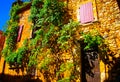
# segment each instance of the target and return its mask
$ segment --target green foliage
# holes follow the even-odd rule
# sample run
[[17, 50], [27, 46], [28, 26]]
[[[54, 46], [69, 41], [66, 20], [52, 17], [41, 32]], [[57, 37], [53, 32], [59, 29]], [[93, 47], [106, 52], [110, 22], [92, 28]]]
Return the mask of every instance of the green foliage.
[[29, 67], [36, 66], [37, 64], [37, 56], [35, 55], [31, 55], [29, 58], [28, 68]]
[[[39, 69], [47, 70], [49, 69], [49, 65], [54, 61], [52, 57], [48, 54], [46, 54], [48, 53], [40, 50], [43, 49], [53, 49], [51, 50], [59, 49], [59, 47], [57, 48], [56, 49], [57, 45], [61, 45], [60, 46], [60, 49], [65, 48], [67, 48], [69, 45], [69, 40], [73, 40], [74, 38], [74, 34], [77, 29], [77, 27], [80, 25], [78, 24], [80, 23], [71, 21], [67, 24], [64, 24], [64, 20], [63, 19], [65, 12], [64, 5], [63, 3], [58, 1], [59, 0], [33, 0], [31, 8], [31, 13], [30, 18], [33, 24], [33, 29], [38, 29], [33, 33], [36, 35], [35, 38], [31, 39], [29, 46], [30, 51], [31, 49], [31, 54], [29, 58], [29, 61], [28, 66], [30, 66], [30, 67], [38, 65]], [[64, 64], [64, 63], [60, 66], [60, 70], [57, 72], [57, 76], [59, 76], [61, 73], [67, 71], [65, 70], [69, 70], [73, 67], [73, 63], [68, 63]], [[71, 76], [67, 78], [62, 78], [62, 79], [58, 81], [63, 82], [70, 82]], [[37, 51], [36, 49], [39, 45], [40, 47]], [[38, 59], [38, 57], [41, 58], [43, 59]], [[56, 53], [51, 53], [54, 54]], [[55, 43], [56, 45], [54, 45]], [[32, 53], [33, 52], [35, 53]]]
[[[64, 73], [66, 71], [72, 72], [72, 69], [74, 65], [72, 62], [68, 62], [66, 63], [62, 63], [60, 67], [60, 70], [55, 74], [58, 76], [62, 73]], [[71, 79], [73, 79], [73, 76], [71, 75], [68, 77], [64, 77], [57, 81], [58, 82], [71, 82]]]
[[6, 60], [9, 64], [13, 64], [16, 63], [21, 65], [22, 63], [22, 61], [25, 56], [24, 57], [25, 53], [26, 55], [27, 49], [26, 47], [23, 47], [19, 48], [17, 52], [11, 52], [10, 55], [9, 54], [6, 58]]
[[[31, 9], [31, 13], [30, 18], [32, 21], [33, 25], [33, 29], [39, 29], [35, 32], [33, 33], [36, 34], [35, 40], [31, 40], [35, 42], [36, 43], [31, 42], [34, 44], [40, 43], [42, 47], [47, 46], [48, 46], [48, 43], [50, 43], [50, 38], [59, 30], [55, 30], [55, 27], [57, 27], [61, 25], [63, 20], [63, 14], [64, 10], [63, 8], [64, 4], [63, 3], [56, 0], [33, 0]], [[36, 37], [40, 37], [42, 39], [40, 39]]]
[[35, 24], [36, 24], [36, 20], [38, 20], [38, 16], [40, 11], [40, 6], [39, 5], [41, 4], [42, 0], [33, 0], [32, 3], [30, 16], [30, 20]]
[[[31, 48], [35, 48], [37, 44], [40, 39], [40, 35], [38, 33], [35, 38], [30, 40], [29, 46], [30, 50]], [[38, 31], [37, 30], [37, 32], [38, 32]]]
[[57, 73], [56, 75], [58, 76], [59, 74], [65, 72], [67, 70], [71, 71], [69, 70], [73, 68], [72, 67], [75, 65], [73, 63], [69, 62], [65, 63], [62, 63], [60, 67], [60, 69]]
[[64, 6], [62, 2], [60, 2], [57, 0], [51, 0], [53, 1], [49, 0], [45, 0], [44, 3], [43, 7], [41, 8], [39, 13], [41, 14], [38, 15], [39, 19], [37, 21], [37, 25], [40, 27], [48, 25], [52, 23], [53, 25], [57, 26], [61, 25], [61, 23], [63, 20], [63, 13], [64, 11], [63, 6]]
[[37, 61], [38, 53], [39, 51], [40, 53], [40, 47], [39, 46], [37, 47], [36, 48], [31, 50], [31, 55], [29, 57], [28, 67], [30, 67], [35, 66], [35, 68], [38, 63]]
[[45, 57], [41, 62], [40, 69], [48, 70], [46, 69], [50, 68], [48, 67], [52, 60], [53, 59], [49, 57]]
[[42, 43], [42, 46], [45, 46], [49, 41], [50, 37], [54, 34], [54, 30], [55, 26], [54, 25], [50, 25], [49, 30], [48, 28], [48, 32], [44, 33], [46, 32], [44, 32]]
[[16, 41], [18, 30], [18, 17], [17, 12], [19, 9], [19, 5], [17, 5], [19, 4], [15, 5], [11, 8], [10, 15], [10, 19], [7, 23], [8, 28], [7, 29], [5, 33], [7, 39], [6, 40], [6, 47], [2, 50], [4, 51], [2, 51], [4, 56], [6, 57], [7, 56], [11, 53], [13, 52], [11, 51], [13, 51], [15, 47]]
[[21, 7], [17, 4], [13, 6], [10, 11], [10, 19], [13, 21], [18, 21], [19, 15], [18, 17], [17, 13], [20, 8]]
[[[60, 68], [58, 67], [54, 70], [56, 75], [56, 78], [58, 78], [58, 81], [56, 82], [72, 82], [70, 81], [74, 79], [74, 74], [75, 64], [73, 64], [77, 62], [59, 62], [59, 60], [62, 60], [61, 56], [58, 55], [61, 53], [63, 49], [64, 51], [70, 49], [74, 41], [76, 40], [74, 36], [79, 26], [79, 22], [77, 22], [70, 20], [70, 22], [65, 24], [64, 21], [64, 17], [66, 13], [65, 11], [65, 7], [64, 3], [57, 0], [32, 0], [32, 3], [30, 17], [29, 17], [33, 25], [32, 28], [33, 32], [34, 30], [35, 37], [29, 40], [30, 41], [26, 40], [25, 41], [21, 48], [16, 49], [16, 42], [18, 26], [18, 19], [19, 21], [18, 10], [30, 3], [27, 2], [27, 3], [20, 4], [22, 5], [17, 4], [12, 7], [10, 14], [10, 19], [8, 22], [8, 29], [7, 29], [5, 34], [7, 38], [6, 43], [6, 45], [3, 51], [4, 57], [5, 55], [5, 59], [9, 64], [16, 65], [14, 64], [20, 65], [27, 64], [28, 68], [28, 69], [33, 67], [37, 68], [37, 67], [41, 70], [48, 71], [51, 65], [58, 66], [57, 64], [60, 63]], [[98, 33], [99, 32], [91, 32], [89, 33], [85, 33], [83, 34], [84, 42], [86, 45], [85, 50], [86, 50], [97, 45], [99, 45], [102, 43], [102, 39]], [[63, 73], [68, 72], [69, 70], [70, 75], [66, 77], [62, 77]], [[55, 64], [56, 60], [58, 60], [57, 63], [56, 62]]]
[[60, 48], [67, 49], [69, 48], [69, 45], [68, 40], [71, 39], [72, 41], [73, 37], [73, 36], [75, 32], [76, 31], [78, 26], [79, 26], [79, 23], [78, 22], [74, 22], [70, 20], [70, 23], [64, 25], [60, 31], [59, 32], [59, 36], [57, 41], [59, 45], [60, 43]]
[[56, 81], [59, 82], [71, 82], [70, 79], [70, 77], [65, 77], [67, 78], [61, 78], [63, 79]]
[[86, 34], [86, 33], [83, 34], [84, 42], [85, 44], [86, 42], [86, 47], [84, 49], [86, 50], [97, 46], [101, 44], [102, 44], [102, 40], [103, 40], [99, 33], [97, 31], [93, 31]]
[[7, 28], [5, 33], [6, 37], [6, 43], [5, 47], [2, 52], [3, 52], [3, 54], [7, 62], [11, 64], [12, 62], [12, 64], [16, 62], [18, 64], [22, 64], [22, 60], [24, 56], [24, 53], [25, 55], [27, 50], [26, 46], [24, 46], [20, 48], [19, 48], [17, 52], [15, 52], [16, 44], [17, 37], [18, 33], [18, 19], [19, 21], [18, 11], [23, 7], [27, 5], [29, 3], [24, 3], [21, 5], [17, 4], [13, 5], [10, 11], [10, 19], [7, 23], [8, 28]]
[[[25, 56], [25, 53], [26, 55], [28, 50], [27, 45], [27, 40], [25, 40], [22, 47], [18, 48], [19, 49], [15, 52], [16, 51], [9, 51], [9, 55], [6, 56], [5, 59], [9, 64], [14, 65], [15, 63], [19, 65], [21, 65], [23, 62], [23, 60]], [[6, 48], [7, 48], [7, 47], [6, 46]]]
[[48, 25], [52, 23], [52, 24], [56, 26], [60, 25], [62, 24], [60, 24], [62, 20], [63, 22], [63, 11], [64, 13], [63, 5], [64, 7], [63, 3], [56, 0], [51, 0], [53, 1], [49, 0], [33, 0], [31, 9], [31, 13], [30, 18], [34, 24], [34, 26], [32, 27], [37, 28], [44, 27], [44, 28]]
[[25, 2], [21, 4], [16, 3], [18, 4], [14, 5], [13, 5], [10, 11], [10, 20], [11, 22], [18, 21], [19, 20], [18, 11], [22, 8], [26, 6], [28, 3], [29, 5], [29, 2]]

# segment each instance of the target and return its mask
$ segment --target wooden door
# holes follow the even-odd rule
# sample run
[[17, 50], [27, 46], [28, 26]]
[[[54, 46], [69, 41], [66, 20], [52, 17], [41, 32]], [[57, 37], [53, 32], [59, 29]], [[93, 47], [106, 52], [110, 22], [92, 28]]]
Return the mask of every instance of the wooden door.
[[99, 60], [97, 47], [95, 48], [93, 48], [89, 50], [84, 50], [84, 45], [81, 51], [82, 51], [82, 58], [81, 56], [82, 60], [81, 58], [82, 62], [82, 72], [81, 79], [82, 77], [82, 82], [100, 82], [100, 73]]

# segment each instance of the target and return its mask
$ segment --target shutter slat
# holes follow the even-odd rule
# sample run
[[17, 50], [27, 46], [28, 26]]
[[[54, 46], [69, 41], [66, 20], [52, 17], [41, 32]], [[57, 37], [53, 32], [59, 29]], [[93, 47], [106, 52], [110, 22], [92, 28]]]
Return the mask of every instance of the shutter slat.
[[95, 21], [94, 20], [93, 11], [92, 2], [89, 2], [80, 6], [80, 20], [82, 24], [89, 22]]

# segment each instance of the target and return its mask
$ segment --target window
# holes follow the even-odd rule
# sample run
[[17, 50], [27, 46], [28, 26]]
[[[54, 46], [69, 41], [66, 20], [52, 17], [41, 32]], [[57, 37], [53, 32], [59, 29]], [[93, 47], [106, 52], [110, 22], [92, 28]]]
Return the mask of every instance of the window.
[[79, 13], [80, 11], [80, 20], [82, 24], [94, 21], [93, 11], [92, 7], [93, 9], [92, 4], [92, 2], [87, 2], [89, 3], [86, 3], [80, 6]]
[[84, 2], [80, 4], [78, 12], [78, 20], [79, 20], [81, 24], [91, 23], [92, 22], [97, 21], [97, 16], [96, 7], [95, 0], [91, 0], [91, 1]]
[[23, 26], [22, 24], [19, 28], [18, 32], [17, 41], [18, 43], [20, 41], [23, 28]]

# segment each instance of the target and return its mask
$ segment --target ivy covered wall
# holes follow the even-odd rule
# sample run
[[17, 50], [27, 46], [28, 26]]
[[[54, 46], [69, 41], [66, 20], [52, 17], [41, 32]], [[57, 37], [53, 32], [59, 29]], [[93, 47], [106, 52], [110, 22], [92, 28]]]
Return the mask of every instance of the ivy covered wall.
[[[116, 1], [110, 0], [111, 1], [104, 0], [100, 1], [96, 0], [66, 0], [58, 2], [57, 0], [53, 0], [52, 2], [49, 0], [41, 1], [43, 0], [33, 0], [29, 9], [16, 13], [17, 8], [19, 9], [18, 4], [17, 7], [12, 9], [16, 9], [15, 11], [13, 10], [11, 14], [11, 18], [8, 24], [8, 29], [6, 33], [7, 33], [8, 41], [6, 41], [7, 45], [6, 43], [7, 51], [6, 48], [3, 50], [3, 54], [4, 58], [7, 62], [4, 73], [6, 74], [15, 75], [24, 75], [22, 76], [29, 75], [29, 79], [32, 78], [36, 79], [38, 78], [44, 82], [50, 82], [48, 81], [57, 82], [55, 81], [62, 82], [78, 82], [82, 81], [81, 78], [81, 68], [82, 64], [81, 57], [84, 54], [81, 54], [81, 47], [83, 47], [83, 45], [79, 42], [84, 40], [84, 42], [86, 45], [84, 48], [85, 51], [88, 50], [96, 45], [98, 46], [99, 50], [98, 49], [99, 54], [100, 66], [100, 76], [101, 82], [105, 80], [111, 80], [112, 74], [111, 76], [112, 71], [114, 71], [117, 60], [119, 56], [119, 8]], [[80, 24], [79, 13], [79, 9], [80, 5], [84, 4], [87, 2], [92, 2], [94, 15], [94, 21], [90, 23], [84, 24]], [[22, 33], [20, 42], [16, 42], [16, 39], [18, 34], [18, 30], [17, 30], [20, 25], [24, 25]], [[9, 39], [12, 34], [17, 34], [12, 37], [12, 39]], [[11, 41], [16, 43], [10, 44], [9, 45], [10, 42]], [[2, 58], [1, 62], [2, 64], [4, 60]], [[119, 66], [117, 69], [119, 70]], [[3, 64], [0, 65], [3, 66]], [[25, 7], [27, 6], [22, 6]], [[113, 61], [112, 63], [110, 62]]]

